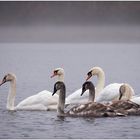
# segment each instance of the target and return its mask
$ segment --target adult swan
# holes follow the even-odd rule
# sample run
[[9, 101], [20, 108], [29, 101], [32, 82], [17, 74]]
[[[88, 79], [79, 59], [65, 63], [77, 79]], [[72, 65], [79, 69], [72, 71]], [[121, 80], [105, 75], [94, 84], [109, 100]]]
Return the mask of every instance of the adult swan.
[[[119, 92], [120, 86], [124, 84], [125, 83], [116, 83], [110, 84], [104, 88], [105, 80], [105, 75], [103, 70], [99, 67], [93, 67], [92, 70], [91, 68], [87, 74], [87, 78], [86, 80], [90, 79], [93, 76], [97, 76], [98, 80], [98, 82], [96, 88], [95, 101], [98, 102], [109, 102], [113, 100], [118, 100], [119, 98], [119, 94], [120, 96]], [[130, 87], [130, 94], [133, 95], [135, 94], [133, 89], [134, 88]]]
[[[10, 89], [7, 100], [7, 109], [10, 110], [56, 110], [57, 108], [58, 97], [57, 93], [56, 95], [52, 97], [52, 93], [46, 90], [44, 90], [40, 92], [39, 93], [29, 97], [20, 102], [17, 106], [14, 106], [14, 104], [16, 93], [16, 78], [15, 74], [11, 73], [7, 73], [9, 74], [6, 74], [0, 84], [0, 86], [7, 82], [10, 82]], [[58, 70], [56, 74], [57, 75], [59, 80], [62, 79], [61, 76], [61, 72], [58, 68]]]

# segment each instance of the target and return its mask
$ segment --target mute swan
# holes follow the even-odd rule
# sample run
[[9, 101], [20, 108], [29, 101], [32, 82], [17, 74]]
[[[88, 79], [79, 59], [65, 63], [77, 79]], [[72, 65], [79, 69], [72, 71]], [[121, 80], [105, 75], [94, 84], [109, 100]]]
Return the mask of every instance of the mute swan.
[[115, 113], [112, 109], [110, 112], [110, 107], [108, 107], [104, 105], [99, 103], [97, 104], [92, 101], [94, 101], [95, 91], [94, 92], [94, 86], [93, 84], [89, 84], [89, 82], [84, 83], [84, 85], [82, 93], [82, 95], [84, 91], [85, 92], [84, 88], [85, 89], [89, 87], [89, 89], [92, 88], [93, 90], [90, 90], [90, 94], [89, 98], [92, 102], [90, 102], [86, 104], [84, 104], [77, 106], [74, 107], [67, 112], [65, 114], [64, 110], [65, 102], [65, 98], [66, 88], [64, 83], [59, 81], [57, 82], [56, 82], [54, 86], [54, 90], [52, 96], [58, 91], [59, 91], [59, 100], [57, 110], [57, 116], [68, 116], [77, 117], [75, 116], [80, 117], [106, 117], [111, 116], [109, 117], [120, 116], [124, 116], [123, 114], [116, 112]]
[[[81, 88], [77, 90], [66, 97], [66, 101], [65, 104], [66, 106], [71, 105], [80, 104], [87, 103], [88, 99], [88, 94], [83, 94], [85, 95], [81, 96], [80, 95], [82, 91], [82, 88]], [[59, 69], [61, 75], [61, 79], [57, 81], [64, 81], [64, 69], [63, 68], [57, 68], [53, 70], [53, 75], [50, 77], [52, 78], [56, 76], [57, 75], [59, 75], [59, 73], [57, 73], [57, 70]], [[89, 91], [86, 91], [86, 93], [89, 93]]]
[[[140, 115], [140, 105], [137, 104], [129, 100], [126, 100], [126, 96], [127, 97], [129, 98], [131, 94], [129, 94], [131, 93], [126, 91], [129, 90], [130, 90], [130, 86], [127, 84], [121, 86], [119, 92], [120, 96], [118, 101], [114, 101], [110, 104], [103, 105], [103, 104], [95, 102], [92, 102], [92, 106], [87, 106], [88, 111], [89, 110], [96, 111], [95, 114], [99, 113], [100, 116], [102, 112], [103, 114], [103, 111], [106, 111], [107, 114], [105, 114], [109, 116], [120, 115], [124, 116], [129, 115]], [[93, 86], [92, 82], [88, 81], [83, 84], [82, 92], [81, 96], [88, 88], [90, 93], [94, 93], [94, 97], [92, 94], [88, 97], [92, 100], [90, 101], [94, 101], [95, 94], [95, 90]], [[125, 89], [126, 87], [124, 86], [129, 86], [129, 89]], [[125, 97], [124, 94], [127, 94]], [[115, 112], [116, 114], [113, 113]], [[124, 99], [123, 97], [124, 95]]]
[[[9, 73], [6, 75], [5, 75], [1, 83], [0, 82], [0, 86], [5, 83], [8, 82], [10, 82], [10, 91], [8, 95], [7, 102], [7, 109], [10, 110], [56, 110], [57, 108], [58, 97], [57, 93], [54, 97], [52, 97], [52, 93], [46, 90], [44, 90], [35, 95], [29, 97], [20, 102], [15, 108], [14, 103], [14, 102], [16, 94], [16, 78], [15, 74]], [[56, 74], [56, 76], [58, 72], [58, 78], [59, 80], [63, 79], [61, 77], [61, 71], [59, 68]]]
[[[91, 78], [91, 77], [96, 75], [98, 78], [98, 82], [96, 87], [96, 91], [95, 98], [96, 102], [109, 102], [116, 99], [117, 101], [119, 97], [119, 92], [120, 86], [124, 83], [116, 83], [110, 84], [104, 88], [105, 80], [105, 75], [103, 70], [99, 67], [94, 67], [87, 73], [87, 77], [86, 81]], [[131, 88], [131, 92], [129, 92], [133, 95], [135, 94], [133, 89], [131, 86], [130, 90]]]
[[63, 83], [64, 79], [64, 75], [65, 73], [63, 68], [55, 68], [53, 71], [53, 73], [51, 77], [52, 78], [56, 76], [58, 76], [57, 82], [58, 81], [62, 81]]
[[140, 97], [132, 96], [131, 91], [131, 86], [127, 84], [123, 84], [122, 86], [121, 84], [120, 91], [120, 95], [119, 100], [129, 100], [139, 105], [140, 105]]

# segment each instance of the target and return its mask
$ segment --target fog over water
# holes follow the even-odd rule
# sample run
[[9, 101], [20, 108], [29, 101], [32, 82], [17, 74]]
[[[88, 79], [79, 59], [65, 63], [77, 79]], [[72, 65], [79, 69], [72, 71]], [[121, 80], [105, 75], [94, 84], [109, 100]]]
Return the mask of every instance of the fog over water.
[[130, 1], [118, 1], [114, 2], [106, 1], [99, 2], [93, 1], [85, 2], [87, 1], [79, 2], [81, 1], [76, 2], [72, 1], [67, 2], [67, 1], [57, 2], [53, 1], [52, 2], [46, 1], [39, 2], [35, 1], [28, 2], [23, 1], [23, 2], [18, 1], [12, 2], [8, 2], [0, 1], [0, 42], [77, 42], [75, 43], [82, 42], [126, 42], [130, 42], [134, 43], [140, 41], [140, 27], [139, 29], [140, 23], [140, 2], [138, 1], [134, 2]]
[[[65, 71], [66, 96], [72, 93], [76, 90], [79, 89], [85, 80], [88, 70], [95, 66], [100, 66], [104, 70], [106, 78], [105, 85], [116, 82], [119, 83], [125, 82], [130, 84], [134, 89], [137, 96], [140, 96], [140, 77], [139, 73], [140, 69], [139, 63], [140, 57], [140, 49], [139, 44], [115, 43], [101, 43], [103, 44], [95, 43], [59, 43], [15, 43], [0, 43], [0, 80], [8, 72], [14, 72], [17, 77], [17, 93], [15, 103], [16, 106], [19, 102], [28, 97], [34, 95], [43, 90], [48, 90], [52, 92], [53, 88], [56, 78], [52, 79], [50, 77], [54, 68], [59, 67], [63, 67]], [[6, 104], [9, 86], [9, 82], [0, 87], [0, 138], [48, 138], [61, 138], [59, 139], [66, 138], [64, 139], [73, 138], [89, 138], [93, 139], [100, 138], [134, 138], [140, 138], [140, 132], [139, 134], [140, 126], [139, 124], [140, 118], [139, 116], [130, 117], [100, 118], [73, 118], [67, 117], [63, 119], [56, 116], [56, 111], [16, 111], [12, 112], [6, 110]], [[90, 79], [96, 86], [97, 77], [94, 77]]]
[[[61, 67], [65, 69], [65, 80], [67, 96], [76, 90], [79, 89], [85, 80], [87, 72], [94, 66], [100, 66], [104, 70], [106, 78], [105, 81], [105, 85], [116, 82], [119, 83], [125, 82], [130, 84], [134, 89], [137, 96], [140, 96], [140, 66], [139, 62], [140, 58], [140, 2], [126, 1], [98, 1], [76, 1], [78, 2], [70, 1], [69, 2], [63, 1], [51, 1], [29, 1], [15, 1], [11, 2], [5, 1], [0, 1], [0, 81], [7, 72], [12, 72], [16, 74], [17, 78], [17, 92], [15, 104], [16, 105], [21, 101], [26, 98], [44, 90], [48, 90], [52, 92], [56, 78], [52, 79], [50, 77], [54, 68]], [[0, 139], [9, 139], [23, 138], [30, 139], [34, 138], [55, 139], [69, 139], [67, 138], [76, 139], [87, 138], [94, 139], [111, 139], [115, 138], [122, 139], [132, 138], [133, 139], [140, 138], [140, 124], [139, 126], [140, 117], [136, 116], [108, 118], [73, 118], [69, 117], [63, 118], [56, 117], [56, 111], [7, 111], [6, 106], [8, 92], [9, 86], [9, 82], [0, 87]], [[96, 86], [97, 81], [97, 77], [92, 77], [91, 80]]]

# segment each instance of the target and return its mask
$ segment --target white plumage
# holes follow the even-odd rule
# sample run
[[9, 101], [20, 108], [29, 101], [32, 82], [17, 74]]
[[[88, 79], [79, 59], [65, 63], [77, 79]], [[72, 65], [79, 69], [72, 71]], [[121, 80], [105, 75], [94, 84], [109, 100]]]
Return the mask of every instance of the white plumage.
[[[53, 97], [52, 94], [52, 93], [46, 90], [44, 90], [40, 92], [37, 94], [33, 95], [29, 97], [28, 97], [22, 101], [16, 106], [14, 105], [16, 93], [16, 78], [15, 74], [11, 73], [7, 73], [9, 74], [5, 75], [1, 83], [0, 82], [0, 86], [6, 82], [10, 82], [10, 91], [8, 95], [7, 102], [7, 109], [10, 110], [56, 110], [57, 108], [58, 96], [56, 93]], [[58, 68], [55, 72], [54, 70], [54, 74], [58, 76], [58, 80], [60, 81], [64, 79], [63, 76], [63, 69]]]
[[[121, 85], [125, 84], [123, 83], [116, 83], [110, 84], [104, 88], [105, 80], [105, 75], [103, 70], [99, 67], [94, 67], [88, 72], [87, 77], [88, 75], [87, 80], [91, 78], [93, 76], [97, 76], [98, 78], [98, 82], [96, 88], [96, 92], [95, 101], [98, 102], [109, 102], [114, 100], [118, 100], [120, 95], [119, 90]], [[135, 95], [134, 91], [132, 87], [129, 88], [131, 89], [130, 93], [132, 96]]]
[[89, 91], [87, 89], [86, 93], [87, 94], [85, 94], [82, 96], [81, 97], [82, 88], [77, 90], [76, 91], [69, 95], [66, 99], [66, 104], [65, 102], [66, 106], [68, 104], [74, 105], [75, 104], [83, 104], [88, 102], [89, 93], [88, 95]]
[[[119, 87], [125, 83], [118, 84], [120, 83], [112, 83], [114, 84], [110, 84], [107, 86], [101, 91], [96, 99], [96, 102], [109, 102], [113, 100], [118, 100], [120, 95], [119, 89], [121, 88]], [[134, 94], [133, 89], [132, 91], [133, 96]]]
[[134, 97], [130, 99], [131, 101], [135, 103], [140, 105], [140, 97]]
[[45, 90], [43, 91], [42, 91], [35, 95], [29, 97], [20, 102], [16, 107], [16, 110], [56, 110], [57, 106], [58, 96], [56, 93], [55, 96], [52, 97], [52, 93], [46, 90]]

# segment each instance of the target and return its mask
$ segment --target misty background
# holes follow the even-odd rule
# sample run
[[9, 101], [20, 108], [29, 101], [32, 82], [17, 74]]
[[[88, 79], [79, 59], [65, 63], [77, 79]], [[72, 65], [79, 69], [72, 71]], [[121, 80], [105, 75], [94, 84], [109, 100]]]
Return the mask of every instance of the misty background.
[[[139, 63], [140, 57], [140, 2], [138, 1], [85, 1], [4, 1], [0, 1], [0, 82], [5, 74], [11, 72], [15, 74], [17, 78], [17, 93], [15, 101], [15, 105], [26, 98], [45, 90], [53, 92], [54, 84], [58, 77], [50, 78], [55, 68], [60, 67], [64, 68], [65, 72], [66, 96], [71, 94], [78, 89], [80, 89], [85, 81], [87, 73], [92, 67], [99, 66], [105, 71], [105, 86], [111, 83], [129, 83], [134, 89], [136, 96], [140, 96], [140, 73], [140, 67]], [[6, 106], [8, 91], [10, 85], [7, 83], [0, 87], [0, 139], [26, 139], [32, 139], [36, 138], [53, 139], [57, 138], [62, 139], [77, 139], [86, 138], [97, 139], [101, 138], [105, 139], [112, 138], [120, 139], [131, 138], [133, 139], [140, 138], [140, 126], [138, 122], [140, 122], [140, 117], [131, 117], [106, 119], [82, 118], [71, 118], [69, 117], [63, 120], [59, 120], [55, 112], [31, 111], [17, 111], [11, 112], [7, 111]], [[95, 76], [90, 79], [96, 87], [98, 78]]]
[[54, 42], [52, 43], [59, 42], [63, 42], [67, 43], [74, 42], [84, 43], [105, 42], [116, 42], [121, 43], [125, 42], [132, 43], [136, 43], [140, 42], [140, 2], [138, 1], [133, 2], [133, 1], [87, 1], [34, 1], [0, 1], [0, 43], [7, 42], [40, 42], [47, 43]]

